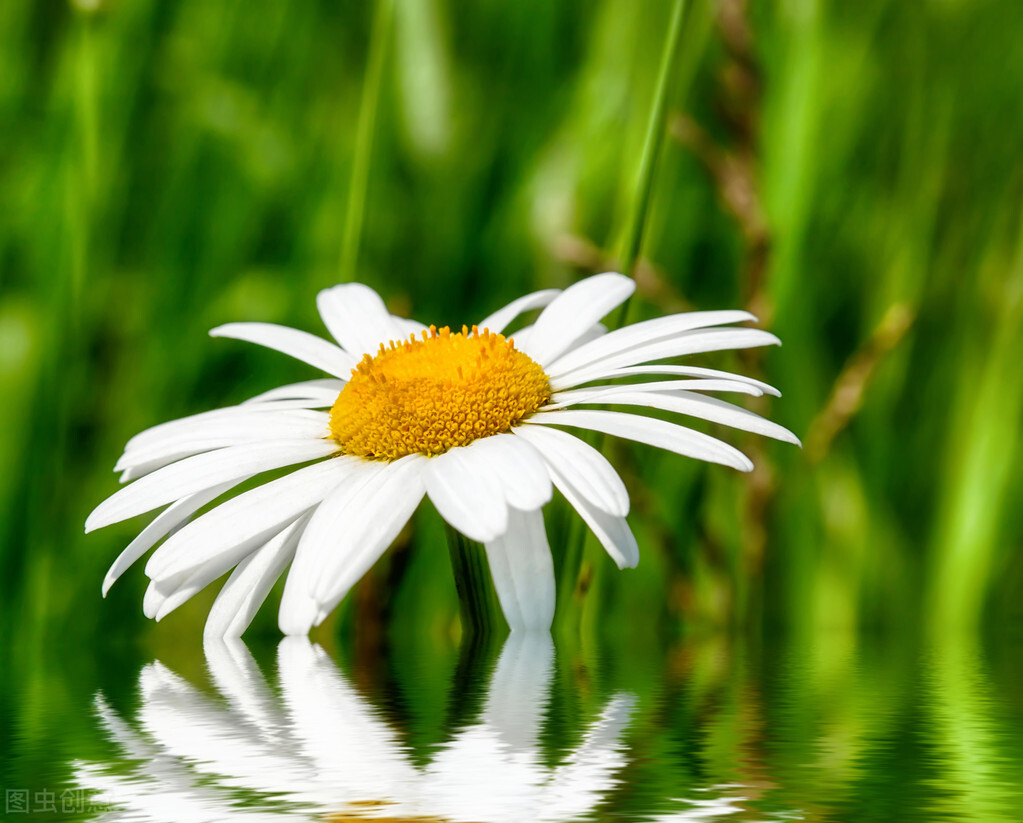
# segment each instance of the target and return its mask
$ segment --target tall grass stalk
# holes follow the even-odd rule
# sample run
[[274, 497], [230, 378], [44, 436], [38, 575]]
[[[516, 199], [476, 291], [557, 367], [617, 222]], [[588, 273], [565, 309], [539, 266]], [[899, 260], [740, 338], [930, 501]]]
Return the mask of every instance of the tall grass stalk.
[[[658, 158], [667, 129], [668, 100], [673, 69], [677, 61], [687, 0], [675, 0], [662, 53], [654, 92], [649, 113], [633, 198], [623, 232], [619, 267], [624, 274], [633, 277], [643, 245]], [[578, 518], [572, 518], [562, 562], [558, 594], [559, 602], [564, 605], [570, 603], [578, 587], [587, 530]], [[626, 301], [616, 315], [612, 328], [619, 328], [626, 322], [630, 301]], [[599, 434], [594, 445], [602, 451], [605, 438]]]
[[358, 118], [355, 149], [350, 180], [342, 246], [340, 272], [342, 282], [355, 279], [363, 224], [375, 125], [387, 49], [392, 34], [394, 10], [394, 0], [377, 0], [372, 27], [368, 58]]

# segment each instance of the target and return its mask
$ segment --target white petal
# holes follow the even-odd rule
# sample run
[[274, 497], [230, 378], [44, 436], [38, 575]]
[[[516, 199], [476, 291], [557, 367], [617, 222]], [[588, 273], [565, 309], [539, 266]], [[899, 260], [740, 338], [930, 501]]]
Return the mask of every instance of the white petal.
[[317, 511], [310, 525], [318, 534], [308, 536], [312, 545], [329, 546], [329, 551], [315, 561], [321, 570], [311, 593], [320, 606], [317, 622], [321, 622], [343, 598], [348, 591], [369, 569], [396, 538], [422, 500], [425, 490], [422, 478], [425, 456], [413, 454], [389, 464], [380, 472], [370, 475], [365, 483], [353, 488], [345, 487], [350, 493]]
[[745, 328], [712, 328], [684, 332], [672, 338], [635, 347], [580, 368], [551, 377], [552, 387], [557, 390], [586, 383], [611, 370], [678, 356], [722, 350], [751, 348], [767, 345], [780, 345], [778, 338], [764, 330]]
[[574, 481], [579, 479], [578, 474], [570, 476], [553, 465], [550, 468], [555, 485], [588, 526], [619, 568], [631, 568], [637, 566], [639, 559], [639, 552], [636, 540], [624, 517], [609, 513], [601, 507], [594, 504]]
[[635, 289], [635, 282], [619, 273], [604, 273], [587, 278], [572, 285], [551, 302], [538, 318], [525, 345], [519, 345], [520, 349], [543, 367], [559, 357], [583, 335], [613, 309], [629, 298]]
[[543, 516], [540, 510], [523, 512], [511, 507], [508, 512], [508, 523], [506, 533], [484, 543], [496, 590], [511, 631], [548, 631], [552, 622], [555, 605], [555, 581], [553, 563], [544, 525]]
[[305, 521], [299, 520], [269, 541], [264, 546], [241, 561], [220, 591], [209, 613], [204, 629], [205, 639], [233, 637], [240, 637], [248, 627], [257, 611], [293, 556]]
[[275, 388], [250, 398], [242, 403], [243, 406], [252, 405], [259, 405], [266, 402], [287, 399], [296, 399], [308, 402], [308, 407], [328, 407], [333, 405], [345, 384], [344, 380], [327, 378], [315, 380], [304, 381]]
[[290, 526], [296, 518], [291, 521], [280, 524], [270, 531], [253, 536], [242, 542], [234, 542], [231, 551], [217, 554], [199, 563], [180, 573], [152, 580], [149, 587], [155, 591], [150, 604], [155, 607], [154, 617], [158, 622], [242, 561], [259, 551], [264, 545]]
[[154, 519], [121, 553], [110, 567], [103, 581], [102, 592], [105, 597], [113, 583], [135, 562], [162, 538], [186, 521], [200, 508], [235, 486], [239, 481], [219, 485], [182, 499], [170, 506]]
[[422, 331], [426, 330], [427, 326], [420, 322], [415, 320], [392, 315], [391, 317], [392, 323], [397, 327], [401, 340], [408, 340], [411, 336], [420, 337]]
[[227, 424], [231, 421], [251, 418], [254, 413], [267, 414], [276, 414], [283, 411], [289, 412], [298, 409], [305, 409], [305, 406], [296, 406], [294, 401], [273, 401], [251, 406], [232, 406], [210, 410], [161, 423], [148, 428], [138, 433], [129, 439], [125, 447], [125, 452], [138, 448], [151, 446], [169, 436], [185, 431], [196, 431], [208, 426], [217, 425], [221, 422]]
[[226, 554], [234, 558], [232, 564], [240, 559], [235, 548], [257, 537], [264, 541], [281, 530], [282, 525], [322, 501], [351, 473], [357, 460], [342, 456], [303, 468], [250, 490], [223, 503], [187, 525], [166, 541], [151, 557], [146, 567], [146, 575], [158, 581], [187, 573], [213, 558]]
[[213, 329], [208, 333], [213, 337], [223, 337], [241, 340], [270, 348], [305, 362], [328, 373], [344, 379], [348, 378], [359, 359], [324, 339], [300, 330], [269, 323], [247, 322], [226, 324]]
[[220, 484], [249, 477], [265, 471], [328, 456], [338, 450], [337, 444], [328, 440], [305, 440], [301, 441], [281, 441], [230, 447], [190, 457], [158, 470], [121, 489], [99, 505], [86, 520], [86, 532], [121, 521]]
[[799, 439], [785, 428], [743, 408], [716, 398], [682, 391], [674, 393], [646, 392], [606, 392], [602, 398], [577, 399], [576, 403], [590, 403], [636, 405], [684, 414], [783, 441], [799, 445]]
[[543, 307], [551, 303], [561, 292], [557, 289], [545, 289], [528, 294], [513, 301], [485, 318], [477, 324], [480, 330], [488, 329], [493, 333], [501, 333], [515, 319], [524, 312]]
[[674, 337], [686, 331], [746, 321], [756, 321], [756, 316], [744, 311], [702, 311], [659, 317], [629, 325], [611, 332], [584, 345], [574, 348], [556, 361], [551, 363], [547, 371], [551, 376], [557, 376], [599, 362], [614, 354], [619, 354], [637, 346]]
[[312, 594], [321, 574], [323, 558], [335, 545], [339, 535], [330, 533], [319, 526], [325, 518], [330, 518], [339, 503], [356, 488], [368, 482], [386, 467], [386, 463], [352, 458], [350, 473], [339, 484], [334, 486], [317, 510], [299, 542], [294, 559], [286, 580], [279, 611], [279, 626], [282, 632], [288, 635], [304, 635], [314, 626], [321, 607]]
[[145, 465], [153, 470], [176, 460], [201, 452], [229, 446], [278, 440], [322, 439], [329, 434], [329, 415], [322, 411], [300, 410], [277, 412], [255, 410], [213, 418], [198, 423], [178, 421], [162, 430], [160, 436], [148, 438], [140, 445], [128, 446], [115, 467], [116, 472]]
[[598, 410], [561, 410], [534, 414], [529, 420], [528, 424], [561, 425], [583, 428], [639, 442], [698, 459], [730, 466], [742, 471], [751, 471], [754, 465], [746, 456], [733, 447], [708, 435], [662, 420], [619, 412]]
[[506, 495], [501, 484], [488, 468], [476, 460], [471, 446], [454, 448], [443, 454], [429, 459], [424, 474], [427, 494], [443, 518], [457, 530], [471, 539], [480, 542], [491, 540], [504, 532], [507, 526], [507, 512]]
[[551, 427], [523, 425], [515, 428], [513, 433], [533, 444], [541, 454], [546, 464], [555, 469], [570, 482], [574, 489], [593, 505], [610, 514], [623, 517], [628, 514], [630, 503], [626, 488], [620, 477], [611, 464], [598, 450], [571, 434]]
[[317, 296], [317, 308], [327, 328], [340, 345], [358, 361], [366, 354], [375, 355], [381, 343], [386, 344], [392, 340], [397, 342], [408, 337], [399, 326], [395, 324], [382, 299], [372, 288], [359, 283], [346, 283], [322, 290]]
[[553, 489], [542, 458], [531, 444], [509, 434], [499, 434], [479, 439], [467, 447], [467, 455], [481, 471], [494, 475], [502, 487], [508, 504], [522, 510], [538, 509], [551, 500]]
[[601, 385], [577, 389], [553, 392], [549, 403], [541, 408], [546, 412], [578, 404], [595, 403], [610, 404], [616, 402], [613, 398], [622, 394], [649, 393], [684, 394], [694, 391], [710, 391], [733, 392], [756, 396], [761, 396], [764, 392], [750, 384], [736, 381], [695, 379], [689, 380], [660, 381], [644, 383]]
[[764, 394], [781, 397], [781, 393], [771, 385], [753, 378], [720, 370], [693, 366], [654, 364], [655, 365], [637, 366], [609, 370], [596, 375], [592, 380], [600, 380], [643, 375], [674, 375], [713, 379], [721, 379], [745, 383], [760, 390]]

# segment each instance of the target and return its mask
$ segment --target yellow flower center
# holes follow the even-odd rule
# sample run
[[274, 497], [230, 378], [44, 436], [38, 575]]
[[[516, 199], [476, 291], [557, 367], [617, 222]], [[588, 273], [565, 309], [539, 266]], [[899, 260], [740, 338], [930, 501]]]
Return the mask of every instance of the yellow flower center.
[[332, 406], [330, 418], [331, 435], [347, 454], [378, 460], [394, 460], [405, 455], [419, 453], [432, 456], [487, 436], [507, 431], [549, 401], [551, 394], [549, 379], [538, 364], [515, 348], [512, 340], [476, 327], [452, 334], [448, 327], [438, 330], [432, 326], [421, 338], [381, 347], [376, 356], [365, 355]]

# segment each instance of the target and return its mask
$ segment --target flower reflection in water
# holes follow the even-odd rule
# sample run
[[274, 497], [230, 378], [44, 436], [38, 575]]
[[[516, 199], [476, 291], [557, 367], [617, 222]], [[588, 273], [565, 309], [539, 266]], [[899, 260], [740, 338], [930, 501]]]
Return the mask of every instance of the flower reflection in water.
[[425, 767], [415, 764], [399, 735], [322, 650], [304, 638], [286, 638], [278, 648], [280, 697], [270, 689], [246, 648], [238, 642], [210, 644], [205, 651], [213, 681], [226, 702], [215, 701], [156, 661], [146, 666], [140, 674], [141, 705], [136, 728], [119, 717], [101, 697], [96, 708], [107, 733], [133, 765], [129, 769], [79, 761], [75, 765], [75, 781], [106, 809], [100, 820], [176, 821], [272, 820], [286, 818], [487, 821], [566, 820], [590, 813], [616, 784], [627, 759], [621, 737], [634, 707], [631, 695], [615, 694], [585, 730], [580, 743], [553, 767], [540, 744], [541, 726], [550, 696], [554, 655], [550, 636], [513, 635], [502, 649], [478, 722], [454, 731]]

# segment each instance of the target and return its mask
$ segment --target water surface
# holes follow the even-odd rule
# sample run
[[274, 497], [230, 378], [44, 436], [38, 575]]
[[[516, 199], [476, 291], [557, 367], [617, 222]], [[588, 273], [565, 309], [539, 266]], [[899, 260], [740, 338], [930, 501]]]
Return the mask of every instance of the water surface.
[[951, 639], [938, 648], [879, 638], [818, 635], [761, 644], [720, 636], [657, 644], [564, 649], [545, 636], [451, 645], [405, 641], [330, 653], [302, 638], [251, 649], [240, 643], [222, 643], [124, 664], [122, 672], [74, 678], [73, 650], [55, 651], [49, 675], [27, 680], [5, 716], [5, 819], [125, 821], [344, 820], [556, 821], [560, 820], [909, 821], [1017, 821], [1023, 819], [1023, 698], [1017, 687], [1020, 655], [1014, 646], [987, 648]]

